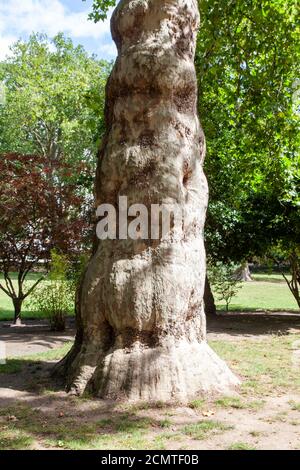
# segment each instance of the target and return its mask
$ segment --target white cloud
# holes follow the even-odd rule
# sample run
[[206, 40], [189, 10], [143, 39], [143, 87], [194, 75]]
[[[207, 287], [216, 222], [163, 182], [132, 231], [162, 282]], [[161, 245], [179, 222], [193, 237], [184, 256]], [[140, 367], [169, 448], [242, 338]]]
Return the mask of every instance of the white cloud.
[[107, 38], [110, 32], [110, 19], [96, 24], [88, 20], [88, 10], [77, 12], [73, 12], [64, 6], [61, 0], [0, 0], [0, 58], [4, 56], [8, 49], [8, 46], [17, 38], [30, 35], [33, 32], [42, 32], [52, 37], [59, 32], [63, 32], [70, 37], [79, 41], [87, 39], [94, 40], [99, 40], [99, 51], [102, 47], [102, 42], [108, 53], [114, 55], [112, 45], [108, 42]]
[[18, 38], [15, 36], [8, 35], [6, 36], [2, 36], [0, 32], [0, 60], [3, 60], [9, 53], [9, 49], [12, 44], [16, 42]]

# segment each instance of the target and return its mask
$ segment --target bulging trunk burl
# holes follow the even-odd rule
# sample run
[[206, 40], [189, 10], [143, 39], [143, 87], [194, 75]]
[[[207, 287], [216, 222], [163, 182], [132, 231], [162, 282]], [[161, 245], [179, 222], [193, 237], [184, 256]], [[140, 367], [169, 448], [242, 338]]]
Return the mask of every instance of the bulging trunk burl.
[[199, 24], [197, 0], [121, 0], [112, 17], [112, 34], [118, 48], [118, 57], [107, 86], [106, 109], [107, 132], [100, 152], [96, 180], [96, 204], [111, 203], [118, 210], [119, 196], [128, 196], [128, 205], [137, 203], [146, 205], [150, 213], [151, 204], [177, 203], [186, 213], [184, 229], [180, 238], [174, 239], [172, 232], [158, 240], [106, 240], [98, 243], [83, 280], [78, 301], [78, 317], [79, 327], [74, 347], [66, 358], [57, 366], [56, 371], [66, 376], [68, 390], [80, 394], [87, 390], [102, 398], [162, 401], [176, 400], [184, 402], [198, 394], [218, 391], [223, 392], [238, 384], [238, 380], [206, 343], [206, 327], [203, 301], [206, 267], [203, 233], [208, 196], [207, 184], [202, 167], [205, 151], [205, 140], [197, 115], [197, 88], [194, 60], [196, 37]]

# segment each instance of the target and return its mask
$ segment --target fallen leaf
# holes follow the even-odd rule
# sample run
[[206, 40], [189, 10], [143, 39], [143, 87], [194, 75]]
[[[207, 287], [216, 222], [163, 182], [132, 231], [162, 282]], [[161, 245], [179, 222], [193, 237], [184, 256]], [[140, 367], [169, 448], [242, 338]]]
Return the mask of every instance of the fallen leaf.
[[18, 421], [18, 418], [16, 416], [12, 415], [8, 416], [7, 419], [9, 421], [13, 421], [14, 422]]

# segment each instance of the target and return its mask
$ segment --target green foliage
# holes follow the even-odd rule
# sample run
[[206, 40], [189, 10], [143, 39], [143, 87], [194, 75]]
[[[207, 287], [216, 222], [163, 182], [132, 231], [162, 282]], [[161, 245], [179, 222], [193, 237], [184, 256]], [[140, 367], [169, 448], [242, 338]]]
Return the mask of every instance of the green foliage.
[[[93, 7], [92, 13], [88, 17], [96, 23], [102, 20], [102, 21], [106, 19], [109, 9], [115, 6], [117, 2], [117, 0], [94, 0], [92, 9]], [[87, 0], [82, 0], [85, 1]]]
[[51, 329], [55, 331], [63, 331], [65, 328], [65, 319], [68, 312], [74, 310], [74, 302], [75, 296], [74, 287], [74, 283], [68, 279], [68, 271], [70, 268], [70, 263], [66, 257], [53, 250], [51, 254], [51, 266], [49, 274], [46, 281], [37, 288], [33, 293], [31, 299], [31, 305], [37, 310], [41, 311], [44, 315], [48, 317], [50, 321]]
[[106, 82], [110, 68], [109, 64], [89, 56], [81, 46], [75, 47], [71, 40], [59, 34], [51, 40], [46, 35], [34, 34], [25, 42], [19, 41], [12, 47], [10, 57], [0, 64], [0, 82], [4, 82], [6, 99], [4, 105], [0, 106], [0, 153], [40, 154], [50, 161], [63, 160], [69, 163], [85, 162], [86, 166], [79, 174], [70, 172], [69, 178], [73, 178], [77, 185], [86, 187], [90, 193], [91, 175], [95, 165], [95, 158], [104, 129], [104, 121], [103, 114]]
[[290, 237], [299, 225], [299, 193], [300, 177], [299, 132], [299, 19], [296, 0], [239, 0], [232, 2], [225, 0], [199, 0], [202, 24], [199, 34], [196, 56], [196, 63], [199, 88], [199, 108], [201, 120], [206, 134], [208, 151], [205, 167], [209, 182], [211, 199], [209, 209], [206, 233], [208, 252], [216, 259], [239, 261], [247, 256], [265, 254], [267, 248], [282, 237]]
[[224, 300], [226, 304], [226, 311], [229, 311], [229, 306], [233, 298], [241, 287], [241, 282], [235, 278], [235, 273], [237, 266], [232, 263], [228, 264], [225, 264], [221, 262], [213, 263], [208, 265], [208, 275], [209, 279], [214, 291], [217, 295], [219, 300]]
[[71, 260], [68, 271], [67, 276], [69, 280], [73, 286], [74, 291], [76, 291], [77, 287], [79, 284], [88, 264], [89, 259], [89, 255], [86, 253], [82, 253], [74, 259]]

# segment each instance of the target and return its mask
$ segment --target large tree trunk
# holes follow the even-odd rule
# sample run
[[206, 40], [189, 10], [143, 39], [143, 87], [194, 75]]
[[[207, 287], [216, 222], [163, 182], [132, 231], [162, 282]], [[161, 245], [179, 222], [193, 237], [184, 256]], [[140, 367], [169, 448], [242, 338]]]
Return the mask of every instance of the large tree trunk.
[[217, 311], [215, 302], [210, 283], [208, 278], [207, 275], [205, 281], [204, 300], [204, 306], [206, 317], [212, 316], [216, 316], [217, 315]]
[[238, 380], [207, 344], [203, 299], [206, 269], [203, 232], [208, 196], [207, 184], [202, 167], [205, 151], [205, 141], [197, 116], [197, 86], [193, 60], [199, 19], [197, 0], [121, 0], [112, 18], [112, 34], [120, 53], [108, 83], [106, 107], [107, 132], [100, 155], [96, 179], [96, 204], [111, 203], [118, 209], [118, 196], [128, 196], [128, 204], [142, 203], [150, 210], [151, 204], [178, 203], [187, 213], [182, 238], [174, 240], [172, 232], [159, 240], [107, 240], [99, 243], [91, 260], [82, 285], [80, 304], [80, 329], [74, 348], [56, 370], [67, 377], [67, 389], [79, 394], [88, 390], [103, 398], [163, 401], [176, 400], [185, 401], [202, 392], [225, 391], [238, 384]]

